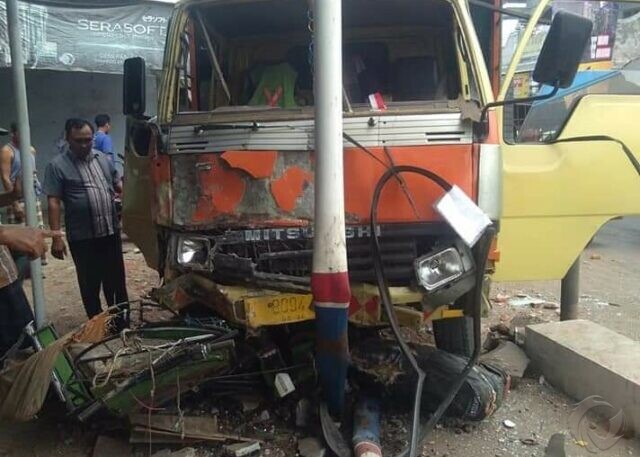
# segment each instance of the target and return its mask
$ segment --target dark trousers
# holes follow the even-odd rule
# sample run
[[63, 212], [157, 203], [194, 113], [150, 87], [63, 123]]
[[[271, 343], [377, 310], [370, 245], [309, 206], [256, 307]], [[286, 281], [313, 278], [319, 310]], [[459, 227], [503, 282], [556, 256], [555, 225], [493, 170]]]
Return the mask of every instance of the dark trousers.
[[[119, 310], [128, 310], [128, 302], [122, 246], [120, 234], [105, 237], [69, 242], [70, 251], [75, 265], [82, 299], [88, 318], [98, 315], [102, 310], [100, 299], [100, 289], [102, 289], [108, 306], [121, 305]], [[118, 326], [122, 326], [123, 320], [119, 318]]]
[[30, 322], [34, 320], [34, 316], [25, 294], [18, 281], [0, 289], [0, 357], [15, 344], [26, 325]]

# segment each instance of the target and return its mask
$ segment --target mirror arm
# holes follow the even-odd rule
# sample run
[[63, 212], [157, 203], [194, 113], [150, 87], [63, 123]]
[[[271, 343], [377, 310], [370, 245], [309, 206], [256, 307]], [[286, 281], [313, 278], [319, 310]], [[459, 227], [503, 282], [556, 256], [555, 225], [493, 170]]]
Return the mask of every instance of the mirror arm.
[[553, 90], [547, 94], [524, 98], [506, 100], [494, 102], [489, 103], [484, 106], [481, 113], [480, 122], [482, 125], [486, 122], [488, 110], [496, 107], [512, 105], [518, 103], [525, 103], [530, 102], [541, 101], [549, 99], [553, 97], [558, 93], [559, 89], [559, 82], [556, 82], [553, 87]]

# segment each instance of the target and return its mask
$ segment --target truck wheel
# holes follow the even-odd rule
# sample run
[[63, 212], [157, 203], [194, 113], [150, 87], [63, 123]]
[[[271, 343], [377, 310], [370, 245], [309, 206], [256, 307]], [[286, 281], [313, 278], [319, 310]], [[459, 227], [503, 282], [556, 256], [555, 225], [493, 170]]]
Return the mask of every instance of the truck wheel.
[[473, 321], [471, 317], [465, 316], [464, 317], [450, 318], [434, 320], [433, 325], [435, 340], [437, 348], [460, 356], [471, 357], [474, 349], [473, 334]]

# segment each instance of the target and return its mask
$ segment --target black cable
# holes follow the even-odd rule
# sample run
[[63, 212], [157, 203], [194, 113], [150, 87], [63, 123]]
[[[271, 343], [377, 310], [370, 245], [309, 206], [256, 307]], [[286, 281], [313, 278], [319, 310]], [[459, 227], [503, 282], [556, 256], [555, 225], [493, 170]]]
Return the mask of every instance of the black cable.
[[[447, 394], [438, 407], [423, 427], [419, 438], [419, 442], [423, 442], [441, 418], [457, 394], [469, 373], [476, 364], [480, 355], [481, 341], [481, 306], [482, 284], [488, 255], [495, 232], [494, 227], [489, 227], [481, 239], [477, 252], [476, 261], [477, 273], [473, 299], [474, 312], [472, 317], [474, 328], [474, 350], [472, 356], [467, 364], [455, 380]], [[406, 457], [411, 449], [406, 449], [396, 457]]]
[[363, 145], [350, 135], [343, 131], [343, 138], [353, 145], [359, 149], [364, 152], [380, 164], [386, 169], [388, 170], [390, 169], [390, 165], [386, 163], [378, 157], [371, 151]]
[[420, 420], [421, 400], [425, 374], [418, 364], [411, 350], [402, 336], [396, 314], [392, 304], [382, 261], [380, 244], [377, 232], [377, 212], [380, 195], [386, 183], [395, 176], [403, 172], [414, 173], [426, 177], [439, 186], [446, 192], [452, 188], [451, 184], [438, 175], [428, 170], [412, 166], [395, 166], [388, 169], [377, 183], [372, 200], [370, 222], [372, 233], [373, 262], [380, 295], [393, 332], [403, 354], [407, 358], [418, 377], [416, 384], [410, 441], [409, 446], [397, 457], [415, 457], [418, 448], [447, 409], [473, 367], [477, 362], [479, 356], [481, 344], [480, 337], [482, 283], [486, 266], [486, 262], [495, 230], [491, 228], [487, 229], [480, 242], [477, 251], [476, 266], [477, 264], [476, 283], [473, 299], [474, 309], [473, 315], [474, 329], [474, 352], [468, 363], [453, 383], [447, 394], [420, 432]]
[[[343, 131], [343, 138], [379, 163], [387, 170], [388, 170], [396, 166], [394, 162], [393, 157], [388, 146], [383, 147], [384, 152], [390, 164], [386, 163], [379, 158], [370, 150], [360, 143], [354, 138]], [[412, 208], [417, 219], [419, 219], [419, 215], [415, 201], [409, 190], [406, 182], [399, 173], [395, 173], [396, 178], [407, 198]]]
[[391, 300], [382, 261], [380, 244], [377, 232], [377, 215], [379, 199], [385, 184], [399, 173], [404, 172], [412, 172], [426, 177], [438, 185], [447, 193], [453, 186], [437, 174], [421, 168], [410, 166], [395, 166], [388, 169], [378, 182], [374, 191], [371, 208], [370, 221], [372, 233], [373, 262], [380, 295], [393, 332], [403, 354], [407, 359], [418, 376], [414, 397], [414, 405], [409, 448], [409, 457], [415, 457], [418, 445], [420, 418], [420, 407], [425, 374], [418, 364], [408, 345], [402, 337], [398, 321]]
[[608, 141], [615, 142], [621, 146], [623, 151], [627, 157], [638, 174], [640, 175], [640, 163], [636, 157], [632, 152], [626, 145], [625, 143], [620, 140], [607, 135], [588, 135], [590, 136], [572, 137], [562, 139], [554, 140], [545, 144], [555, 144], [560, 143], [579, 142]]

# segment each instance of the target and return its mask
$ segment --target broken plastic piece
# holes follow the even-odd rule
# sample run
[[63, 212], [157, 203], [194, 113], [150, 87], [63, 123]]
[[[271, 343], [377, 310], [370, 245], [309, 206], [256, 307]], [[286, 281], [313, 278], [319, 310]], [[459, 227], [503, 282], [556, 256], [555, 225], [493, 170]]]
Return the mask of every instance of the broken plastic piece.
[[255, 441], [250, 443], [240, 443], [229, 445], [224, 446], [227, 455], [234, 457], [242, 457], [247, 456], [260, 451], [261, 447], [259, 442]]
[[275, 387], [279, 397], [282, 398], [291, 393], [295, 391], [295, 386], [289, 374], [287, 373], [278, 373], [275, 377], [275, 382], [274, 380]]

